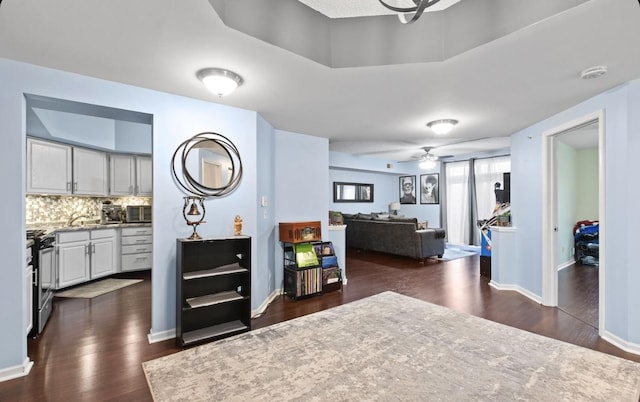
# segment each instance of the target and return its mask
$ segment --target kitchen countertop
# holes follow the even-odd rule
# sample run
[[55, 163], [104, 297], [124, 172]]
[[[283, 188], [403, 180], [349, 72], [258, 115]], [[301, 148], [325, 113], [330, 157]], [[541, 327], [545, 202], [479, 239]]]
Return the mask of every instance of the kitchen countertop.
[[85, 223], [80, 225], [68, 226], [63, 223], [49, 222], [45, 223], [36, 223], [27, 225], [27, 229], [42, 229], [46, 230], [48, 234], [56, 232], [64, 232], [86, 230], [91, 230], [115, 228], [138, 227], [151, 227], [151, 222], [143, 223], [113, 223], [109, 224], [91, 223]]

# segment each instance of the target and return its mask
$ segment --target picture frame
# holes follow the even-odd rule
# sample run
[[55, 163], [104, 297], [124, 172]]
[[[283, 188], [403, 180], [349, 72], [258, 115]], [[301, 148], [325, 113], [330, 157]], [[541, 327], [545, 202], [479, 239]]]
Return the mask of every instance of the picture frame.
[[439, 173], [433, 173], [427, 174], [420, 175], [420, 204], [439, 204]]
[[399, 198], [400, 204], [416, 204], [416, 175], [410, 176], [399, 176]]
[[356, 202], [360, 203], [365, 202], [374, 202], [374, 184], [361, 183], [333, 182], [333, 202]]

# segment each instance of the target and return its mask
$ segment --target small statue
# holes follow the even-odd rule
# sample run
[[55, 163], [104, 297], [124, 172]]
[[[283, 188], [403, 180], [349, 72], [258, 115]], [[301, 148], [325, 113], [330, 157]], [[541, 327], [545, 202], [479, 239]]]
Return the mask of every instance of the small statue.
[[243, 221], [241, 217], [238, 215], [235, 216], [234, 225], [234, 235], [239, 236], [237, 235], [241, 235], [242, 229], [242, 225]]

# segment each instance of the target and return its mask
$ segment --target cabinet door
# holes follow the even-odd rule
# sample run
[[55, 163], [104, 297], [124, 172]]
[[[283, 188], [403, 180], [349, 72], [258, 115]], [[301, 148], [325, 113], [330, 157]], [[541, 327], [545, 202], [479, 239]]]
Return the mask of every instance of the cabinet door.
[[27, 138], [27, 193], [46, 194], [71, 194], [72, 180], [72, 151], [70, 146]]
[[87, 240], [63, 244], [58, 246], [58, 289], [87, 281], [90, 279], [88, 244]]
[[137, 195], [146, 196], [152, 196], [152, 157], [146, 157], [136, 156], [136, 191]]
[[111, 238], [92, 240], [91, 269], [91, 279], [102, 277], [116, 272], [116, 254], [115, 239]]
[[135, 171], [135, 166], [134, 157], [129, 155], [122, 155], [112, 154], [110, 157], [110, 186], [109, 193], [112, 195], [134, 195]]
[[107, 158], [106, 153], [102, 152], [79, 148], [73, 148], [73, 194], [94, 195], [102, 196], [107, 195]]
[[28, 335], [31, 330], [33, 326], [33, 287], [34, 275], [33, 268], [30, 264], [26, 269], [25, 280], [25, 295], [26, 299], [25, 314], [25, 321], [24, 325], [25, 331], [25, 335]]

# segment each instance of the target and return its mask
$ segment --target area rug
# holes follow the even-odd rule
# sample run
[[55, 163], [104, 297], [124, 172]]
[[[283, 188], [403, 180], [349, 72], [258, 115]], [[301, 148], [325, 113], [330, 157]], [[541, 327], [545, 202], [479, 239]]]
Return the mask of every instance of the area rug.
[[93, 298], [143, 281], [140, 279], [120, 279], [108, 278], [103, 280], [102, 280], [60, 292], [55, 294], [56, 297], [74, 298]]
[[459, 248], [447, 247], [444, 252], [443, 256], [437, 259], [443, 261], [448, 261], [466, 257], [478, 254], [472, 251], [464, 250]]
[[391, 292], [385, 292], [371, 297], [190, 349], [143, 363], [143, 367], [154, 401], [442, 401], [637, 401], [640, 394], [640, 364], [527, 332]]

